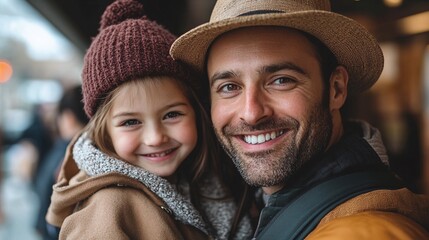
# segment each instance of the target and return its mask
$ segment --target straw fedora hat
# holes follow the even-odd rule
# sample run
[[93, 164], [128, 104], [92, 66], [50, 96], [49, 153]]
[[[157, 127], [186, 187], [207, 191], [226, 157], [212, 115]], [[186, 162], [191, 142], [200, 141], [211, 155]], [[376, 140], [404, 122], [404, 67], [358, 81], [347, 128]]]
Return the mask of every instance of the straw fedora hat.
[[205, 59], [207, 51], [212, 42], [223, 33], [239, 28], [253, 26], [282, 26], [297, 29], [309, 33], [323, 42], [333, 53], [341, 65], [345, 66], [349, 73], [349, 93], [355, 93], [363, 91], [371, 87], [378, 79], [383, 68], [384, 60], [382, 52], [376, 40], [365, 28], [355, 21], [342, 15], [331, 12], [330, 0], [218, 0], [213, 10], [209, 22], [192, 29], [177, 39], [169, 50], [173, 58], [187, 63], [200, 71], [204, 70]]

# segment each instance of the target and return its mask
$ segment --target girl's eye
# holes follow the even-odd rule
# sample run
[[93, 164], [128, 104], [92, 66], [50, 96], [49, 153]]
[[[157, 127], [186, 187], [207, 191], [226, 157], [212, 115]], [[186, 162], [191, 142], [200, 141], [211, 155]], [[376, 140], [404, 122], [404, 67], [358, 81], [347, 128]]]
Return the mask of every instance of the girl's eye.
[[140, 121], [136, 119], [130, 119], [125, 121], [120, 125], [125, 126], [132, 126], [140, 124]]
[[166, 119], [170, 119], [179, 117], [183, 115], [182, 113], [176, 112], [169, 112], [164, 116], [163, 120]]

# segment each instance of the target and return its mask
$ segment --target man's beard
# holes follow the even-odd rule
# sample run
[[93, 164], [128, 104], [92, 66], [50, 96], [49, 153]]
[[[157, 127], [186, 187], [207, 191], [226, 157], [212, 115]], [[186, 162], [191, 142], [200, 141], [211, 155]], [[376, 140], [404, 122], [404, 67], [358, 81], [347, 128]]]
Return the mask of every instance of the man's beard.
[[[244, 179], [248, 184], [259, 187], [268, 187], [282, 184], [306, 163], [323, 153], [328, 145], [332, 129], [332, 121], [330, 113], [328, 109], [320, 105], [312, 107], [307, 123], [306, 121], [302, 134], [299, 140], [297, 134], [300, 126], [299, 122], [292, 118], [276, 119], [269, 119], [255, 126], [249, 126], [243, 123], [239, 126], [226, 126], [221, 134], [216, 128], [216, 134], [222, 145], [231, 158]], [[246, 132], [265, 129], [287, 129], [289, 136], [282, 136], [290, 139], [283, 145], [279, 144], [273, 148], [265, 151], [261, 151], [254, 153], [243, 152], [226, 136], [231, 136], [235, 133]]]

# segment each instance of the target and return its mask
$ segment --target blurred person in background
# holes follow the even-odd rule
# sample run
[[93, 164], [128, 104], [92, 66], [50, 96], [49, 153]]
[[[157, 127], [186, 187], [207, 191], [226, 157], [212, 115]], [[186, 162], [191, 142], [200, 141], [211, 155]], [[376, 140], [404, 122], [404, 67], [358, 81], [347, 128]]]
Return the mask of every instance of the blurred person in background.
[[35, 180], [35, 189], [40, 201], [40, 206], [37, 218], [36, 228], [43, 238], [44, 239], [56, 239], [56, 237], [50, 237], [46, 224], [45, 216], [50, 202], [50, 197], [52, 193], [52, 186], [56, 180], [58, 169], [61, 164], [64, 157], [67, 146], [73, 137], [75, 135], [83, 129], [88, 122], [88, 118], [84, 112], [82, 98], [83, 98], [81, 85], [77, 85], [65, 91], [58, 105], [56, 118], [57, 136], [53, 146], [43, 160]]
[[41, 104], [34, 105], [32, 109], [30, 123], [18, 137], [8, 138], [5, 132], [3, 143], [2, 160], [4, 169], [4, 175], [2, 180], [1, 207], [4, 214], [4, 220], [0, 229], [0, 234], [8, 237], [0, 236], [1, 239], [14, 239], [31, 239], [35, 232], [33, 227], [35, 223], [39, 204], [39, 200], [35, 191], [35, 184], [39, 171], [40, 167], [52, 145], [52, 129], [48, 123], [49, 122], [48, 106]]
[[[2, 192], [3, 178], [3, 173], [4, 169], [3, 162], [3, 131], [1, 127], [0, 128], [0, 192]], [[2, 197], [1, 199], [2, 194], [0, 194], [0, 224], [2, 224], [4, 220], [3, 208], [1, 207], [3, 206], [2, 201]]]
[[39, 174], [40, 165], [42, 165], [46, 155], [52, 146], [53, 141], [51, 128], [47, 126], [44, 116], [43, 107], [42, 105], [36, 105], [34, 108], [30, 125], [26, 128], [18, 138], [12, 143], [12, 147], [7, 151], [13, 162], [11, 168], [12, 174], [22, 180], [29, 183], [34, 187], [35, 180]]

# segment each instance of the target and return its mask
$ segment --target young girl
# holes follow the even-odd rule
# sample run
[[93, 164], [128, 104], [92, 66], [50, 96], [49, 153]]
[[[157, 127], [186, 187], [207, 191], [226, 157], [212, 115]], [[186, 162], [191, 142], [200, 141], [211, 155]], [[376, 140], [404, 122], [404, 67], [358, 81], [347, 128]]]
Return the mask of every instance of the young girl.
[[131, 0], [119, 0], [110, 5], [102, 16], [100, 32], [86, 53], [82, 75], [83, 81], [84, 108], [90, 120], [85, 132], [77, 136], [69, 147], [58, 181], [55, 187], [46, 221], [60, 229], [59, 238], [64, 239], [241, 239], [250, 238], [252, 231], [249, 219], [241, 213], [246, 209], [246, 188], [238, 179], [222, 173], [221, 168], [228, 168], [229, 161], [219, 156], [219, 149], [213, 135], [209, 119], [193, 90], [191, 78], [185, 68], [170, 58], [169, 49], [175, 38], [171, 33], [145, 17], [141, 17], [143, 10], [139, 3]]

